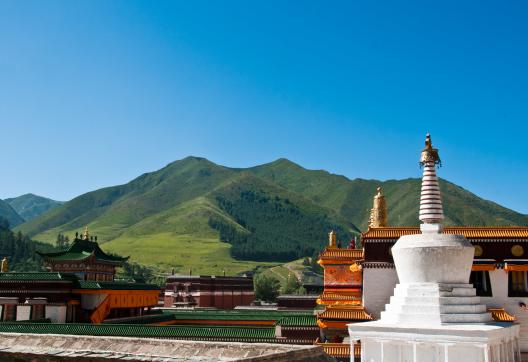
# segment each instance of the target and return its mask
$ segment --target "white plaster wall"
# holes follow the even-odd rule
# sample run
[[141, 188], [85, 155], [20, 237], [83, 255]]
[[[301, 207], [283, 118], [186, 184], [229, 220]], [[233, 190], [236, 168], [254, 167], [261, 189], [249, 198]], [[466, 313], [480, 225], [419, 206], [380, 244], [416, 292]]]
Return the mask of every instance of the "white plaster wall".
[[16, 320], [19, 321], [23, 321], [28, 320], [30, 319], [31, 307], [30, 305], [25, 306], [19, 305], [18, 307], [17, 305], [16, 316]]
[[[504, 362], [512, 362], [517, 361], [515, 350], [515, 341], [505, 341], [502, 343], [486, 343], [478, 342], [452, 343], [433, 342], [429, 343], [423, 341], [417, 342], [411, 337], [408, 342], [392, 340], [369, 338], [362, 338], [362, 361], [369, 362], [477, 362], [487, 362], [491, 361]], [[437, 339], [439, 336], [431, 336]]]
[[489, 307], [504, 308], [509, 313], [513, 315], [517, 318], [516, 322], [520, 324], [520, 337], [519, 341], [521, 350], [523, 352], [528, 352], [528, 310], [524, 310], [519, 307], [519, 303], [523, 302], [528, 306], [528, 298], [524, 297], [508, 297], [508, 273], [502, 269], [498, 269], [489, 272], [492, 289], [492, 297], [481, 297], [482, 303]]
[[50, 319], [52, 323], [65, 323], [66, 319], [66, 314], [67, 308], [66, 306], [46, 305], [45, 310], [45, 318], [46, 318]]
[[395, 286], [399, 282], [395, 268], [365, 268], [363, 271], [363, 303], [368, 313], [372, 315], [375, 319], [379, 319], [381, 312], [385, 310], [385, 305], [389, 303], [390, 298], [393, 294]]

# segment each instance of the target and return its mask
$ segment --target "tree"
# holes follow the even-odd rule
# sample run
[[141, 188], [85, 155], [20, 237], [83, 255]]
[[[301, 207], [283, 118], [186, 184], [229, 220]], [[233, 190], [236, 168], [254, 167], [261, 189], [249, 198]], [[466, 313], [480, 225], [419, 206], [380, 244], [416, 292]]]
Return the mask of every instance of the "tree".
[[285, 285], [283, 289], [283, 294], [299, 294], [300, 290], [302, 286], [300, 282], [295, 275], [289, 274]]
[[254, 284], [255, 296], [258, 300], [262, 300], [268, 302], [274, 302], [279, 294], [280, 284], [279, 280], [271, 276], [263, 274], [259, 274], [255, 279]]

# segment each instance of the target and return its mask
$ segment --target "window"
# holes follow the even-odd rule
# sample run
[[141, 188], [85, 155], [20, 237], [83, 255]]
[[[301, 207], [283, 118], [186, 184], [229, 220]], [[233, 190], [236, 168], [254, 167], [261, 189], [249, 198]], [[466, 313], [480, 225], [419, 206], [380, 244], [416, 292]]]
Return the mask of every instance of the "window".
[[515, 297], [528, 296], [528, 280], [526, 271], [510, 271], [508, 274], [508, 297]]
[[490, 281], [489, 272], [487, 271], [472, 271], [470, 275], [470, 284], [471, 282], [476, 290], [477, 296], [492, 296], [492, 290]]

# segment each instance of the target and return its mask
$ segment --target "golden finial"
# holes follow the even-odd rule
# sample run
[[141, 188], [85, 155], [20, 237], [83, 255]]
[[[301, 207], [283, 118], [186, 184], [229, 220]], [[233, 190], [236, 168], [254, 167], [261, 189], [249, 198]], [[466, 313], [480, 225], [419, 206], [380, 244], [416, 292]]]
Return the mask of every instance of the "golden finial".
[[329, 236], [329, 247], [334, 248], [338, 247], [337, 246], [336, 234], [333, 230], [328, 234]]
[[9, 268], [8, 261], [7, 257], [4, 257], [1, 262], [1, 266], [0, 269], [2, 273], [8, 272]]
[[89, 240], [89, 234], [88, 227], [86, 226], [84, 231], [83, 234], [82, 239], [85, 240]]
[[423, 166], [427, 163], [432, 162], [441, 166], [441, 161], [438, 153], [438, 149], [433, 148], [432, 145], [431, 137], [429, 133], [426, 134], [425, 147], [421, 153], [420, 162], [419, 162], [421, 166]]
[[378, 186], [376, 195], [374, 197], [373, 203], [373, 207], [371, 210], [369, 222], [369, 228], [380, 227], [385, 227], [388, 225], [387, 218], [387, 210], [385, 198], [382, 192], [382, 188]]

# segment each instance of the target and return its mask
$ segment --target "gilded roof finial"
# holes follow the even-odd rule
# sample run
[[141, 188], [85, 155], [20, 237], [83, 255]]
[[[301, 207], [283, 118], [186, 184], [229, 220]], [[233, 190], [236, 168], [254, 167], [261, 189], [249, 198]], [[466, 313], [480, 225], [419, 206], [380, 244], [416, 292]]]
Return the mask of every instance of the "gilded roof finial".
[[1, 264], [0, 271], [4, 273], [9, 271], [9, 266], [7, 257], [4, 257], [1, 262]]
[[85, 240], [89, 240], [89, 234], [88, 227], [86, 226], [84, 231], [83, 234], [82, 239]]
[[329, 247], [334, 248], [338, 247], [337, 246], [337, 243], [336, 234], [333, 230], [328, 234], [329, 236]]
[[419, 162], [421, 166], [423, 166], [427, 163], [431, 163], [431, 162], [436, 165], [437, 163], [440, 167], [441, 165], [441, 161], [438, 153], [438, 149], [433, 148], [432, 145], [431, 137], [429, 133], [426, 134], [425, 147], [421, 153], [420, 162]]
[[369, 224], [368, 226], [372, 228], [377, 227], [385, 227], [388, 225], [387, 218], [387, 210], [385, 198], [382, 192], [382, 188], [378, 186], [376, 195], [374, 197], [373, 203], [373, 207], [370, 214]]

